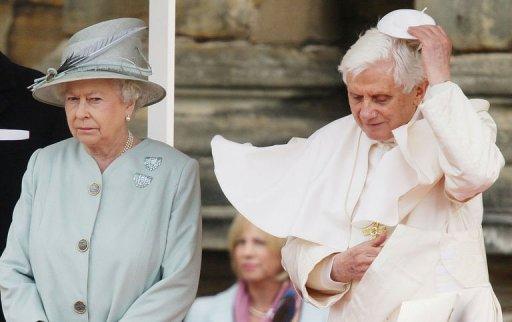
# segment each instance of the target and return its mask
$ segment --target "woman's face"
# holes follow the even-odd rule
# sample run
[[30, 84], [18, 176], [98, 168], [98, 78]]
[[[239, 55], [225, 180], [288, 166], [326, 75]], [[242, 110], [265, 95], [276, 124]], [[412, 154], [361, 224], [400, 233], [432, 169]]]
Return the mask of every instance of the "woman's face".
[[281, 264], [281, 256], [280, 251], [272, 250], [269, 248], [265, 239], [265, 235], [262, 231], [251, 225], [248, 225], [241, 235], [236, 241], [233, 253], [235, 268], [238, 274], [239, 278], [247, 282], [257, 282], [274, 278], [283, 271]]
[[124, 103], [122, 99], [119, 83], [115, 80], [103, 79], [94, 79], [92, 80], [83, 80], [67, 83], [65, 90], [65, 108], [68, 125], [73, 136], [89, 148], [96, 148], [104, 146], [111, 146], [113, 142], [119, 141], [119, 138], [125, 136], [126, 128], [126, 116], [133, 114], [134, 104]]

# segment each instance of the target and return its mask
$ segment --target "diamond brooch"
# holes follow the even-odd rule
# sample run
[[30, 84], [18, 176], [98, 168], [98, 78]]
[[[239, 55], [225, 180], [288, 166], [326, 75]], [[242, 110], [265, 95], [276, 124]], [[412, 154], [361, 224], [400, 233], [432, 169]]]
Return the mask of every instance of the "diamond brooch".
[[140, 188], [144, 188], [148, 186], [152, 181], [153, 177], [149, 176], [143, 174], [137, 173], [135, 175], [134, 173], [133, 180], [134, 182], [136, 187]]
[[145, 166], [147, 170], [152, 171], [156, 170], [162, 163], [163, 158], [161, 157], [146, 157], [144, 163]]

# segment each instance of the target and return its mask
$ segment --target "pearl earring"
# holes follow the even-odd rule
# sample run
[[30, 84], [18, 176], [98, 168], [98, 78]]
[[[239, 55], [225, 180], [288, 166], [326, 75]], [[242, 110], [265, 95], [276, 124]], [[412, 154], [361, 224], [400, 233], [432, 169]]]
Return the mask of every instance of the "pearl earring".
[[131, 120], [131, 119], [130, 115], [127, 115], [125, 119], [126, 119], [127, 122], [130, 122]]

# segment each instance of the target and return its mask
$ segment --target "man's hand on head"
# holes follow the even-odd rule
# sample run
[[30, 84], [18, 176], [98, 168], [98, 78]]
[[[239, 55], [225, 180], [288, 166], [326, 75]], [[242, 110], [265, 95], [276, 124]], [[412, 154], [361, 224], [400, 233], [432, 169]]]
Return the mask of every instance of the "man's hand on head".
[[430, 85], [435, 85], [450, 80], [450, 60], [452, 49], [452, 43], [451, 41], [445, 32], [440, 26], [426, 25], [422, 26], [408, 27], [408, 33], [415, 37], [420, 41], [422, 50], [422, 60], [424, 70]]

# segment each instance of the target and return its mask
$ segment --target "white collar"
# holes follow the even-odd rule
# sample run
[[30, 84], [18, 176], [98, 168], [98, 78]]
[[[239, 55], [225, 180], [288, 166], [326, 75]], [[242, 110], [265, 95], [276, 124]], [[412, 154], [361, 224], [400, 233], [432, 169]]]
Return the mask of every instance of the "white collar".
[[[374, 140], [373, 139], [371, 144], [377, 144], [378, 147], [388, 149], [388, 150], [394, 148], [397, 144], [395, 139], [394, 136], [393, 137], [387, 140], [380, 141]], [[406, 125], [408, 127], [417, 121], [423, 118], [422, 117], [419, 106], [409, 121]]]

